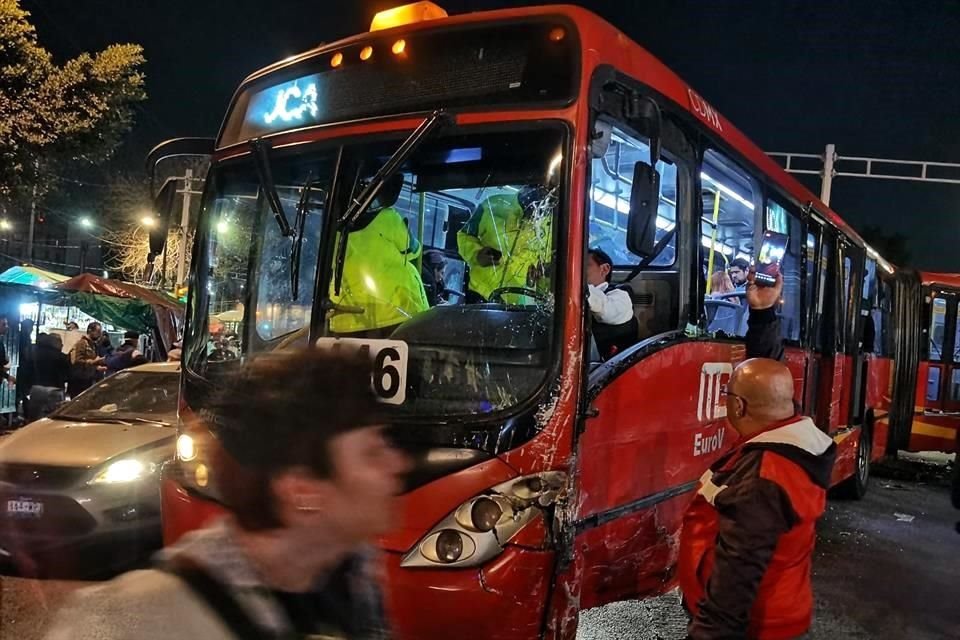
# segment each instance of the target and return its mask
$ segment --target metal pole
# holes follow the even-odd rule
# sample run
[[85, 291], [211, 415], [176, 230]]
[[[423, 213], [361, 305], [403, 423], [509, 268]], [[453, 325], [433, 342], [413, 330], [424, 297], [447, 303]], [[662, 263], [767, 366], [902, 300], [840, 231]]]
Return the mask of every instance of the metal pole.
[[418, 220], [418, 235], [417, 240], [420, 245], [420, 253], [417, 259], [417, 269], [418, 273], [422, 273], [423, 250], [424, 244], [425, 212], [425, 191], [421, 191], [419, 199]]
[[159, 286], [162, 291], [165, 287], [166, 283], [167, 255], [168, 252], [167, 249], [168, 242], [165, 241], [164, 245], [164, 249], [162, 253], [162, 260]]
[[829, 207], [830, 201], [832, 185], [832, 181], [835, 174], [834, 166], [836, 158], [835, 144], [827, 144], [825, 148], [820, 200]]
[[711, 235], [710, 249], [708, 263], [708, 270], [706, 286], [706, 292], [709, 296], [712, 290], [712, 279], [714, 263], [719, 211], [720, 211], [720, 192], [717, 188], [715, 195], [713, 213], [713, 229]]
[[181, 287], [185, 281], [186, 273], [186, 247], [187, 243], [190, 211], [193, 170], [189, 168], [185, 171], [180, 234], [180, 245], [178, 259], [178, 265], [176, 287]]
[[34, 253], [34, 239], [35, 231], [36, 209], [37, 187], [38, 186], [34, 185], [32, 191], [29, 226], [27, 249], [27, 262], [32, 264]]

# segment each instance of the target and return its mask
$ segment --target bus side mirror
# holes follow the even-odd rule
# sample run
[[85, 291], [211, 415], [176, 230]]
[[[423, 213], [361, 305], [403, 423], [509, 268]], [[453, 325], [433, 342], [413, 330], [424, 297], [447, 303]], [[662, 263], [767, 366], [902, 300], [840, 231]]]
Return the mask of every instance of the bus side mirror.
[[627, 224], [627, 247], [630, 252], [642, 258], [648, 258], [652, 256], [656, 240], [656, 222], [659, 202], [660, 184], [660, 173], [647, 162], [639, 161], [634, 166], [633, 182], [631, 190], [631, 198]]
[[[208, 162], [214, 151], [215, 141], [211, 138], [177, 138], [160, 143], [149, 152], [145, 161], [145, 167], [150, 179], [150, 189], [153, 200], [153, 221], [149, 233], [149, 246], [151, 257], [155, 257], [164, 251], [174, 210], [177, 206], [178, 190], [183, 193], [185, 182], [181, 177], [189, 163]], [[201, 184], [206, 175], [197, 175], [193, 177]]]
[[161, 254], [164, 250], [167, 240], [170, 221], [172, 215], [176, 197], [177, 181], [172, 179], [166, 182], [154, 198], [153, 209], [154, 224], [149, 228], [149, 253], [154, 257]]

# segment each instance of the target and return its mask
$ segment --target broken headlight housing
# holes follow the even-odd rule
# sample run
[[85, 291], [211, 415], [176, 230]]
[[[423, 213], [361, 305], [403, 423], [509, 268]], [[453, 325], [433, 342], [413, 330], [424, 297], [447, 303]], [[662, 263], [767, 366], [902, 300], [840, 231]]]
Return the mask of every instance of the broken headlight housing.
[[466, 501], [434, 527], [402, 560], [401, 567], [462, 568], [479, 566], [500, 554], [507, 543], [529, 523], [546, 509], [554, 506], [565, 494], [567, 477], [563, 471], [551, 471], [517, 478], [498, 485], [483, 494]]

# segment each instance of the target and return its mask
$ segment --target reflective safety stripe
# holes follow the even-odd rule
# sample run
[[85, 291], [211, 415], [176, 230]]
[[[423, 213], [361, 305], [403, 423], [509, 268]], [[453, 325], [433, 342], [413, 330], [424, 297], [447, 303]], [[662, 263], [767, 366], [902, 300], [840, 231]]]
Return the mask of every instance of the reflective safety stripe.
[[911, 432], [920, 435], [951, 440], [955, 438], [957, 434], [957, 429], [948, 427], [940, 426], [925, 422], [921, 422], [914, 420]]
[[700, 486], [698, 493], [704, 497], [711, 505], [715, 505], [715, 499], [722, 491], [728, 488], [728, 485], [716, 485], [712, 479], [714, 474], [712, 470], [708, 469], [700, 478]]

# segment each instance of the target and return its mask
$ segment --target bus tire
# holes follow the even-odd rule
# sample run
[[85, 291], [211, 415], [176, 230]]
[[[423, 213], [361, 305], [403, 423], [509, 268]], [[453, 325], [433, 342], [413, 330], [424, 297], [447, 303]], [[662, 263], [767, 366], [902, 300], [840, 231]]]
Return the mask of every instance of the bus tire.
[[871, 430], [865, 425], [859, 432], [857, 447], [855, 470], [853, 475], [836, 486], [834, 493], [839, 498], [858, 500], [862, 499], [867, 492], [870, 473], [870, 463], [872, 452], [872, 443]]

